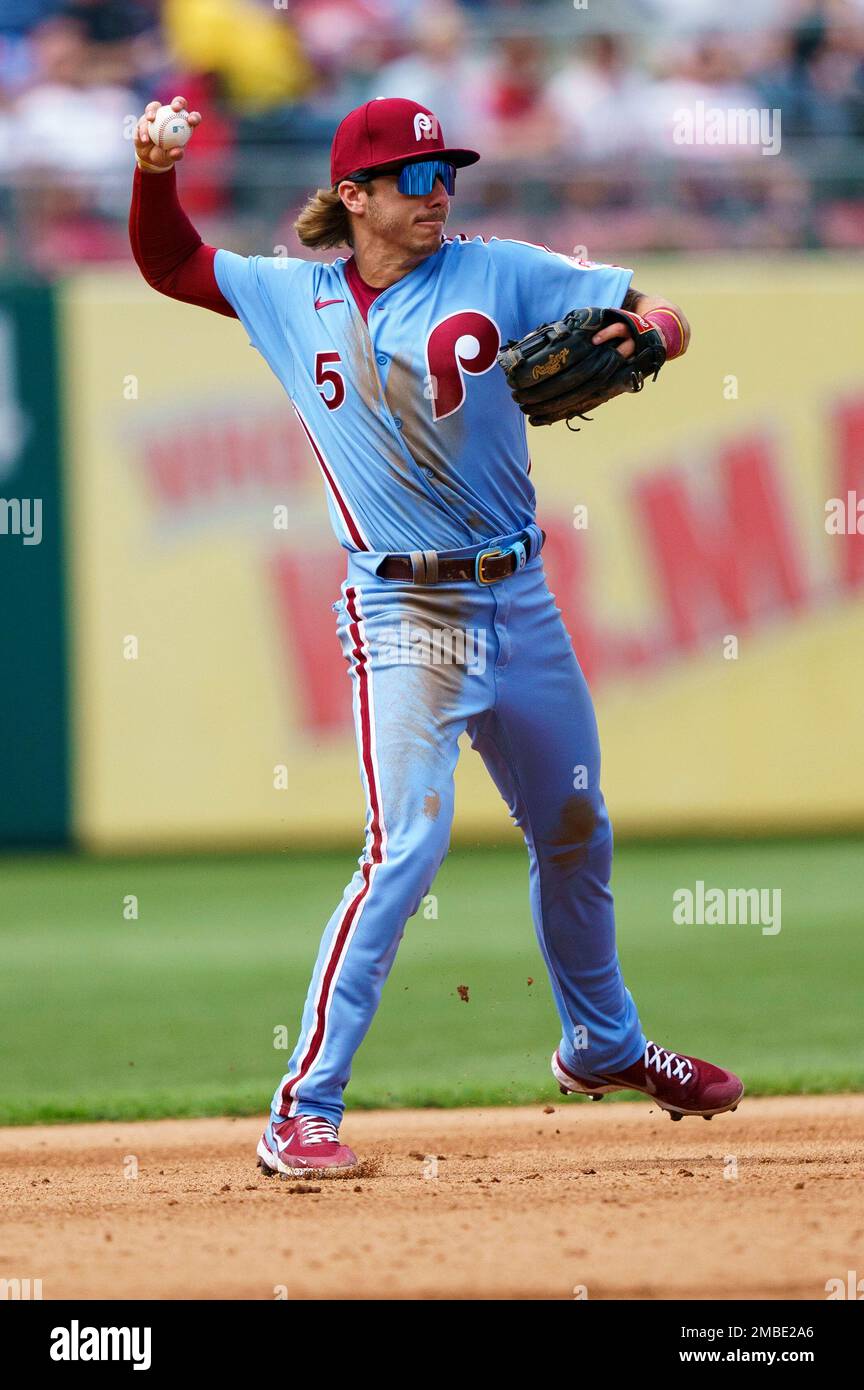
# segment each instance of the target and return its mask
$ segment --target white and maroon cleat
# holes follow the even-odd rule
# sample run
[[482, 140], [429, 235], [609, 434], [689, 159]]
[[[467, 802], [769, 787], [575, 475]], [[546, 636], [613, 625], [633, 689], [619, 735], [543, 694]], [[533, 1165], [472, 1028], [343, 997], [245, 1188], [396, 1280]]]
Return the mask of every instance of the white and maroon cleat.
[[697, 1058], [672, 1052], [649, 1040], [642, 1058], [622, 1071], [606, 1074], [595, 1074], [596, 1080], [580, 1077], [563, 1065], [557, 1050], [552, 1059], [552, 1071], [563, 1093], [585, 1094], [596, 1100], [613, 1091], [631, 1089], [649, 1096], [676, 1121], [687, 1115], [700, 1115], [707, 1119], [716, 1114], [735, 1110], [744, 1092], [743, 1082], [733, 1072]]
[[258, 1165], [267, 1176], [278, 1174], [286, 1176], [327, 1176], [342, 1173], [358, 1166], [358, 1160], [350, 1148], [340, 1143], [336, 1126], [328, 1120], [317, 1116], [300, 1115], [275, 1122], [271, 1119], [257, 1147]]

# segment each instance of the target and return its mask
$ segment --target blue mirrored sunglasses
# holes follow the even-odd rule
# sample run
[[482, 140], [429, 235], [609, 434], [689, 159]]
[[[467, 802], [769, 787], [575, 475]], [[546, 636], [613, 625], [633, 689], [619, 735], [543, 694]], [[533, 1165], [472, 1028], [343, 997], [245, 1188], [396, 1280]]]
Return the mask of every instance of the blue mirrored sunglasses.
[[[430, 159], [403, 165], [398, 171], [397, 186], [399, 192], [409, 196], [424, 196], [429, 194], [435, 186], [436, 179], [440, 177], [447, 193], [452, 196], [455, 191], [456, 166], [446, 161], [438, 159]], [[385, 174], [391, 172], [386, 166], [382, 169], [360, 170], [346, 177], [356, 182], [369, 182], [379, 174]]]
[[432, 192], [437, 178], [441, 178], [442, 183], [448, 195], [453, 195], [455, 191], [456, 169], [454, 165], [442, 159], [420, 161], [403, 166], [398, 175], [397, 186], [399, 192], [410, 196], [427, 195]]

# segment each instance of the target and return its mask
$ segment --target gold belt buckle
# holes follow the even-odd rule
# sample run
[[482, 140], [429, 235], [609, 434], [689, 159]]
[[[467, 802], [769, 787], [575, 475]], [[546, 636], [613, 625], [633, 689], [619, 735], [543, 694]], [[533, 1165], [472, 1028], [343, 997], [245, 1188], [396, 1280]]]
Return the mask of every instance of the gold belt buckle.
[[[483, 571], [484, 562], [493, 558], [500, 557], [503, 553], [500, 548], [478, 552], [475, 562], [475, 576], [476, 582], [482, 585], [490, 585], [499, 581], [494, 577], [490, 578], [486, 578]], [[506, 576], [498, 576], [499, 579]]]

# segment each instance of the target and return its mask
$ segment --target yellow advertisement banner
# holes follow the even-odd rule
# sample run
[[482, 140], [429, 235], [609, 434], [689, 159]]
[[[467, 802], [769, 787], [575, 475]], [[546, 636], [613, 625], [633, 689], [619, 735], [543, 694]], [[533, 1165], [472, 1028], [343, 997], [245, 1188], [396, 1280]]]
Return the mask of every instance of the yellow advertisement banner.
[[[604, 789], [618, 834], [860, 825], [864, 820], [864, 729], [858, 713], [864, 658], [864, 450], [863, 271], [843, 260], [804, 259], [780, 262], [662, 262], [640, 265], [634, 283], [682, 303], [693, 324], [692, 350], [639, 395], [609, 404], [575, 434], [561, 426], [529, 432], [539, 520], [548, 532], [545, 566], [597, 702], [604, 753]], [[351, 721], [351, 693], [330, 610], [344, 575], [344, 555], [330, 532], [319, 471], [287, 401], [237, 323], [161, 298], [130, 274], [98, 273], [69, 282], [64, 301], [73, 593], [76, 825], [83, 844], [99, 849], [310, 844], [362, 838], [363, 810]], [[479, 758], [466, 746], [457, 774], [456, 839], [493, 838], [515, 832]]]

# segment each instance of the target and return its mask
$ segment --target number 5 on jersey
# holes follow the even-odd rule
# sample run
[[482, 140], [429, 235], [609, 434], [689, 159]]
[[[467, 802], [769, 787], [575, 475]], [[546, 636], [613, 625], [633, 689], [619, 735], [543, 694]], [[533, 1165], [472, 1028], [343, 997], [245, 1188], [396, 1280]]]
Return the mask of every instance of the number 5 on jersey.
[[[341, 363], [340, 355], [337, 351], [317, 352], [315, 359], [315, 382], [318, 387], [322, 399], [329, 410], [335, 411], [344, 403], [346, 392], [343, 376], [332, 364]], [[330, 387], [333, 392], [328, 394]]]

